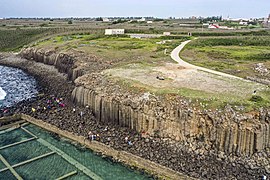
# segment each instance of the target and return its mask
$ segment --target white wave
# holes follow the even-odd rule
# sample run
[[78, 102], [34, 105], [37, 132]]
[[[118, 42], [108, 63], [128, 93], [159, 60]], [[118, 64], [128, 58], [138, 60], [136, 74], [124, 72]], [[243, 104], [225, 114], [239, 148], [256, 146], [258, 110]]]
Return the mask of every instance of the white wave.
[[5, 99], [6, 93], [0, 86], [0, 100], [1, 100]]

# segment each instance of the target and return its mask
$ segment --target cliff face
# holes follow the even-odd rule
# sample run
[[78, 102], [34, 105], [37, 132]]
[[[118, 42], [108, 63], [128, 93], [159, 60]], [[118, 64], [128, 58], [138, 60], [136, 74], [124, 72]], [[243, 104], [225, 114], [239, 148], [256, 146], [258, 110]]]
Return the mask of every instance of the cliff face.
[[56, 67], [60, 73], [66, 73], [68, 76], [68, 80], [72, 80], [73, 81], [84, 74], [83, 69], [80, 68], [75, 65], [75, 59], [72, 55], [63, 53], [56, 54], [55, 51], [46, 51], [42, 49], [29, 48], [25, 49], [20, 53], [21, 57], [25, 58], [26, 59], [35, 61], [43, 63], [48, 65], [52, 65]]
[[189, 143], [196, 149], [199, 145], [225, 152], [226, 154], [251, 155], [255, 152], [260, 151], [266, 148], [270, 147], [270, 133], [269, 128], [270, 112], [261, 112], [260, 116], [246, 115], [237, 114], [229, 108], [223, 112], [206, 112], [194, 111], [190, 109], [183, 103], [173, 103], [164, 101], [155, 96], [148, 99], [144, 99], [136, 96], [122, 97], [118, 94], [102, 92], [94, 88], [90, 88], [82, 86], [78, 86], [74, 90], [72, 94], [73, 101], [78, 104], [85, 106], [89, 106], [93, 111], [97, 119], [102, 122], [113, 123], [121, 126], [125, 126], [140, 132], [146, 132], [153, 136], [157, 135], [166, 138], [170, 138]]
[[236, 112], [229, 107], [222, 111], [201, 111], [193, 109], [189, 103], [181, 98], [170, 99], [152, 95], [148, 93], [133, 93], [125, 91], [105, 77], [100, 73], [86, 74], [84, 70], [77, 64], [75, 58], [68, 54], [61, 53], [56, 55], [53, 51], [48, 51], [38, 50], [32, 48], [21, 51], [21, 56], [29, 60], [32, 60], [55, 66], [60, 72], [67, 73], [69, 79], [75, 81], [76, 87], [73, 91], [72, 96], [73, 102], [79, 105], [90, 107], [98, 121], [108, 123], [112, 123], [121, 126], [125, 126], [140, 132], [145, 132], [153, 136], [159, 136], [165, 138], [169, 138], [184, 142], [195, 149], [199, 148], [212, 149], [230, 154], [243, 155], [251, 155], [256, 152], [261, 151], [270, 147], [270, 131], [269, 127], [270, 117], [270, 112], [264, 109], [260, 112], [245, 114], [241, 114]]

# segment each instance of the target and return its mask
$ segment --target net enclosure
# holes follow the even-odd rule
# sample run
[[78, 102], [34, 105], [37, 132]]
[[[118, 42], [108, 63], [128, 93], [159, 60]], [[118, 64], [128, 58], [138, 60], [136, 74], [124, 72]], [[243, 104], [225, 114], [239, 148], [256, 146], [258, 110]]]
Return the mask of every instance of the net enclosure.
[[48, 132], [32, 124], [25, 124], [15, 128], [14, 127], [0, 131], [0, 179], [20, 179], [72, 179], [76, 180], [91, 179], [97, 180], [106, 179], [149, 179], [149, 176], [138, 171], [131, 170], [121, 164], [112, 162], [97, 155], [88, 149], [66, 139], [60, 137], [53, 133]]

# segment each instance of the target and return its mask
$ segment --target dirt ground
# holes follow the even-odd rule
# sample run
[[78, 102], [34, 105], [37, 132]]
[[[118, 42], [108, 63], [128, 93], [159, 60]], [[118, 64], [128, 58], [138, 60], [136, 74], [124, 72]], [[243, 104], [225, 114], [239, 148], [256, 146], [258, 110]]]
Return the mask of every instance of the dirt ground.
[[[131, 64], [124, 68], [109, 69], [104, 71], [104, 73], [111, 77], [129, 80], [136, 81], [148, 86], [161, 89], [174, 89], [185, 88], [202, 91], [210, 93], [221, 93], [228, 94], [232, 93], [241, 97], [252, 94], [254, 90], [261, 91], [268, 89], [263, 85], [249, 81], [218, 76], [213, 74], [194, 69], [188, 69], [176, 64], [170, 63], [164, 64], [166, 65], [155, 67], [141, 67], [135, 64]], [[164, 77], [164, 80], [160, 80], [156, 77]]]

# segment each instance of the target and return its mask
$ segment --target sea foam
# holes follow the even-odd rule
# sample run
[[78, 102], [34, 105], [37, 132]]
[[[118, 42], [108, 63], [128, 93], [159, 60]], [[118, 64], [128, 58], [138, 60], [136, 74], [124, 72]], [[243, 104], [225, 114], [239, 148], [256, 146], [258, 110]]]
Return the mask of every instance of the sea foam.
[[0, 100], [4, 100], [6, 95], [6, 93], [0, 86]]

